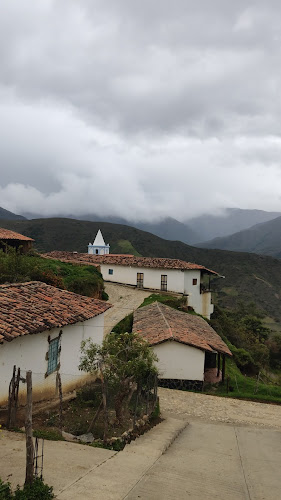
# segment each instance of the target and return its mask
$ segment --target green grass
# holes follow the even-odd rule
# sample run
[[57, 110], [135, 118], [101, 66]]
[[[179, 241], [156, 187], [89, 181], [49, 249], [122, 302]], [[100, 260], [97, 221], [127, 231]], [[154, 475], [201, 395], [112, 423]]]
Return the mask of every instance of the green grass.
[[48, 284], [83, 295], [94, 297], [101, 297], [104, 286], [102, 276], [94, 266], [83, 266], [42, 258], [38, 254], [22, 255], [11, 251], [7, 254], [0, 251], [0, 283], [32, 281], [42, 281]]
[[[263, 309], [270, 318], [281, 321], [281, 260], [270, 257], [247, 253], [220, 250], [197, 248], [178, 242], [165, 240], [154, 235], [129, 226], [102, 222], [79, 221], [71, 219], [55, 218], [51, 219], [1, 221], [1, 226], [29, 236], [35, 239], [35, 246], [38, 251], [65, 250], [70, 251], [87, 252], [87, 245], [100, 228], [105, 239], [110, 243], [110, 253], [133, 253], [132, 248], [141, 255], [149, 257], [168, 257], [201, 264], [225, 277], [225, 279], [212, 279], [211, 284], [217, 298], [217, 302], [221, 307], [234, 308], [240, 300], [245, 303], [254, 301], [259, 309]], [[232, 292], [226, 294], [223, 289]], [[128, 242], [124, 247], [123, 241]]]
[[215, 395], [234, 398], [238, 399], [242, 399], [279, 404], [281, 404], [281, 386], [273, 383], [267, 384], [261, 382], [257, 383], [257, 377], [255, 378], [244, 376], [237, 367], [232, 359], [226, 359], [226, 377], [229, 377], [229, 384], [232, 390], [227, 394], [227, 387], [226, 383], [211, 387], [206, 388], [205, 393]]
[[122, 239], [118, 240], [118, 245], [119, 247], [122, 251], [122, 253], [129, 254], [131, 254], [135, 256], [141, 256], [141, 254], [133, 247], [132, 243], [128, 240], [127, 240]]
[[181, 298], [169, 295], [155, 294], [151, 294], [150, 296], [146, 297], [141, 305], [139, 306], [140, 308], [151, 304], [157, 301], [164, 304], [174, 308], [177, 309], [182, 308], [185, 302], [186, 305], [186, 302], [181, 299]]
[[55, 430], [46, 430], [42, 429], [42, 430], [35, 429], [34, 431], [33, 429], [33, 436], [38, 438], [43, 439], [55, 441], [65, 441], [65, 440], [59, 432]]

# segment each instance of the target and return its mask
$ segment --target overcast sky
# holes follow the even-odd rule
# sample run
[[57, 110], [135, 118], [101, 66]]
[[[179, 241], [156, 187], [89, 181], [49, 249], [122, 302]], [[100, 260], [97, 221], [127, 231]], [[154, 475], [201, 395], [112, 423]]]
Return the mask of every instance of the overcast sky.
[[101, 215], [117, 215], [132, 219], [152, 219], [168, 215], [181, 220], [207, 212], [214, 212], [226, 207], [256, 208], [281, 211], [281, 3], [276, 0], [246, 2], [242, 1], [211, 0], [2, 0], [0, 19], [0, 206], [17, 213], [28, 212], [47, 215], [95, 213]]

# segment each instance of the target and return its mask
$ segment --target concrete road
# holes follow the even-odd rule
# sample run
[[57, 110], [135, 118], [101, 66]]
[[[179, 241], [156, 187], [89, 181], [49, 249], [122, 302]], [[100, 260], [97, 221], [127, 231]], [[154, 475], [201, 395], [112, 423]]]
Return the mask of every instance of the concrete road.
[[134, 487], [125, 498], [129, 500], [141, 499], [146, 500], [179, 500], [183, 499], [202, 500], [277, 500], [281, 498], [281, 435], [280, 431], [248, 427], [239, 427], [231, 425], [217, 424], [193, 421], [180, 435], [166, 452]]

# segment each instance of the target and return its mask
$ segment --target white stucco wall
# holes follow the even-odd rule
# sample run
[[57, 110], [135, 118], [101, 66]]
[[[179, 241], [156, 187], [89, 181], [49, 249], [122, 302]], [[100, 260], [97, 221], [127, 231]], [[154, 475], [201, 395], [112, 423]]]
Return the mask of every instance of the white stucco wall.
[[[106, 245], [107, 246], [100, 246], [89, 244], [88, 247], [88, 254], [100, 255], [104, 255], [109, 254], [109, 249], [110, 247]], [[97, 253], [96, 251], [97, 249]]]
[[[184, 285], [185, 293], [188, 294], [188, 305], [192, 307], [198, 313], [209, 319], [214, 310], [214, 306], [211, 302], [211, 292], [204, 292], [200, 293], [200, 284], [201, 272], [199, 271], [191, 270], [189, 271], [185, 271], [184, 276]], [[193, 286], [193, 279], [197, 279], [197, 284]]]
[[[105, 264], [100, 265], [102, 275], [104, 280], [124, 284], [137, 285], [137, 273], [143, 273], [143, 284], [144, 288], [156, 290], [161, 290], [161, 275], [167, 275], [167, 291], [169, 291], [188, 295], [188, 305], [194, 308], [197, 313], [202, 315], [209, 319], [213, 309], [211, 302], [211, 293], [200, 293], [200, 286], [201, 270], [187, 270], [183, 271], [175, 269], [166, 269], [146, 268]], [[196, 285], [192, 285], [195, 278], [197, 281]], [[113, 270], [113, 274], [109, 274], [109, 270]]]
[[[33, 374], [33, 396], [34, 400], [39, 400], [54, 396], [56, 391], [56, 371], [45, 377], [47, 371], [48, 363], [46, 359], [46, 354], [49, 348], [48, 337], [50, 334], [51, 340], [57, 337], [62, 330], [61, 340], [60, 369], [63, 391], [70, 390], [76, 386], [80, 385], [87, 377], [87, 375], [78, 370], [80, 355], [80, 346], [82, 340], [90, 338], [96, 343], [101, 344], [103, 339], [104, 319], [104, 313], [89, 320], [71, 325], [62, 328], [58, 328], [36, 334], [19, 337], [10, 342], [5, 341], [0, 346], [0, 404], [6, 404], [9, 384], [12, 375], [13, 365], [19, 366], [24, 377], [26, 370], [32, 370]], [[25, 395], [26, 388], [24, 384], [20, 383], [20, 395]]]
[[166, 379], [195, 380], [204, 381], [204, 370], [205, 352], [190, 346], [173, 341], [167, 341], [152, 347], [154, 352], [158, 358], [158, 368], [160, 373], [159, 378]]
[[[126, 284], [137, 285], [137, 273], [144, 273], [144, 288], [148, 288], [160, 290], [161, 286], [161, 275], [167, 275], [167, 290], [182, 293], [184, 292], [184, 274], [181, 270], [148, 268], [124, 266], [117, 265], [101, 264], [101, 270], [104, 280]], [[113, 269], [113, 274], [109, 274], [109, 269]]]

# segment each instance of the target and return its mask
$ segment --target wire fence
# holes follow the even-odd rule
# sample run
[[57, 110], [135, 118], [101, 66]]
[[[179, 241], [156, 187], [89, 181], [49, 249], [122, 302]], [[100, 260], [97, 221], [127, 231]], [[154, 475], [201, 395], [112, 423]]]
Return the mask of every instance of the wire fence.
[[[133, 430], [146, 423], [157, 407], [158, 401], [158, 383], [157, 376], [151, 374], [137, 382], [132, 381], [125, 387], [120, 384], [107, 382], [103, 384], [100, 378], [89, 376], [67, 374], [57, 371], [46, 378], [44, 373], [32, 373], [32, 421], [35, 435], [45, 436], [51, 434], [55, 437], [68, 433], [78, 436], [91, 432], [95, 438], [104, 440], [121, 434], [130, 429]], [[26, 411], [26, 372], [14, 367], [11, 380], [7, 389], [7, 404], [0, 409], [0, 423], [9, 429], [21, 428], [25, 425]]]

